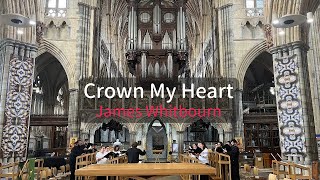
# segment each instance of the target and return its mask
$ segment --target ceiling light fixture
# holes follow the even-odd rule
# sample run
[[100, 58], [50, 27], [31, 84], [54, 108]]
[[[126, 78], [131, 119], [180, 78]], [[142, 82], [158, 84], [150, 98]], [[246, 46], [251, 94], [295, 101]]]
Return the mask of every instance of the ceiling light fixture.
[[29, 23], [31, 25], [36, 25], [36, 22], [34, 20], [30, 20]]
[[29, 24], [33, 26], [36, 25], [36, 19], [35, 15], [31, 15], [29, 18]]
[[276, 25], [279, 24], [279, 19], [278, 18], [274, 13], [272, 16], [272, 24]]
[[272, 18], [272, 23], [275, 28], [289, 28], [300, 25], [306, 22], [308, 23], [312, 23], [314, 19], [313, 18], [313, 14], [312, 12], [308, 12], [307, 15], [293, 14], [288, 14], [283, 16], [279, 18], [278, 18], [274, 16]]
[[272, 20], [274, 21], [272, 22], [274, 25], [279, 24], [279, 20], [278, 19], [274, 19], [276, 20]]
[[312, 23], [314, 21], [312, 12], [308, 12], [307, 15], [307, 21], [308, 23]]
[[23, 28], [33, 26], [30, 23], [30, 21], [31, 19], [20, 14], [4, 14], [0, 15], [0, 24], [7, 25], [15, 27], [21, 27]]

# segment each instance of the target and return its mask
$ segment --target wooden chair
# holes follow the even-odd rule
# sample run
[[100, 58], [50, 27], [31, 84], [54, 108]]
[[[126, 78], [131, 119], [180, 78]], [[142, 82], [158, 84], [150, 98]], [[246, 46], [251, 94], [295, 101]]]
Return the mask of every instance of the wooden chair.
[[272, 170], [273, 174], [275, 174], [276, 175], [278, 179], [286, 177], [286, 175], [289, 175], [290, 165], [289, 163], [279, 161], [275, 160], [273, 160], [272, 163]]
[[8, 179], [14, 179], [18, 178], [19, 174], [19, 163], [17, 162], [13, 163], [12, 163], [5, 165], [1, 166], [0, 169], [0, 180], [1, 178]]
[[52, 177], [53, 175], [52, 169], [48, 169], [50, 168], [46, 169], [46, 170], [47, 175], [46, 173], [47, 177]]
[[66, 167], [64, 166], [60, 166], [60, 171], [57, 172], [64, 173], [66, 172]]
[[26, 173], [22, 175], [21, 179], [24, 180], [28, 180], [28, 173]]
[[253, 172], [254, 176], [259, 176], [259, 168], [258, 167], [254, 167]]
[[96, 162], [96, 153], [91, 153], [90, 156], [90, 164], [95, 164]]
[[45, 170], [41, 170], [40, 173], [40, 180], [46, 179], [45, 180], [47, 179], [47, 171]]
[[68, 172], [70, 171], [70, 166], [71, 165], [67, 164], [65, 166], [65, 171]]
[[231, 163], [230, 156], [222, 153], [215, 153], [218, 155], [218, 159], [219, 173], [221, 174], [220, 178], [224, 179], [229, 178], [227, 179], [231, 179]]
[[53, 176], [57, 176], [58, 172], [57, 168], [55, 167], [53, 167], [52, 170], [52, 174]]
[[311, 180], [312, 178], [311, 168], [309, 167], [307, 167], [293, 163], [290, 163], [289, 175], [290, 179], [297, 180], [297, 179], [302, 180], [304, 179]]
[[115, 158], [114, 158], [107, 161], [108, 164], [119, 164], [119, 157]]
[[277, 180], [277, 175], [273, 174], [269, 174], [268, 179], [269, 180]]
[[79, 156], [76, 158], [76, 169], [78, 169], [86, 166], [90, 164], [91, 160], [89, 160], [90, 154], [87, 154]]
[[244, 171], [249, 172], [251, 171], [251, 169], [250, 165], [246, 164], [244, 164]]

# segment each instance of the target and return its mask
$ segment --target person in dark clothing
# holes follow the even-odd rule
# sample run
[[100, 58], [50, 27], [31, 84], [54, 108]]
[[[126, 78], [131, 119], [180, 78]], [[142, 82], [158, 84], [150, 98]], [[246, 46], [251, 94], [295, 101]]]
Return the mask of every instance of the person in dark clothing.
[[231, 163], [231, 179], [234, 180], [240, 180], [239, 167], [239, 148], [237, 146], [237, 142], [234, 138], [231, 142], [231, 149], [228, 153], [230, 157]]
[[78, 140], [75, 144], [71, 151], [70, 156], [70, 170], [71, 174], [70, 176], [70, 180], [75, 180], [75, 176], [76, 160], [77, 156], [78, 156], [84, 153], [84, 147], [81, 140]]
[[196, 145], [198, 144], [192, 144], [192, 147], [189, 148], [189, 153], [193, 154], [193, 155], [197, 156], [203, 151]]
[[94, 145], [88, 141], [90, 140], [86, 139], [85, 140], [84, 145], [86, 149], [88, 149], [92, 146]]
[[222, 147], [223, 147], [223, 146], [222, 142], [218, 142], [216, 145], [215, 150], [215, 152], [219, 153], [223, 153], [224, 151]]
[[98, 151], [96, 147], [96, 144], [92, 144], [91, 148], [87, 150], [85, 150], [85, 153], [94, 153]]
[[126, 154], [128, 157], [128, 163], [139, 163], [139, 155], [144, 155], [146, 154], [145, 150], [143, 151], [137, 148], [138, 144], [137, 142], [136, 142], [132, 144], [132, 148], [129, 148], [126, 153]]
[[230, 141], [226, 141], [228, 142], [223, 146], [222, 146], [225, 151], [223, 152], [226, 153], [228, 152], [231, 151], [231, 142]]

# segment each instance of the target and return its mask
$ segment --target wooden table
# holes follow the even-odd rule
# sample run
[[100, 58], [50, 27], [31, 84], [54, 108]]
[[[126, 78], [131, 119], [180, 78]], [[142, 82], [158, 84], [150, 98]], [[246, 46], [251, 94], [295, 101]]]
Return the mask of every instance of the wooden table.
[[[96, 164], [90, 165], [86, 167], [81, 168], [75, 171], [75, 175], [78, 176], [119, 176], [125, 179], [129, 178], [138, 179], [153, 179], [154, 177], [161, 176], [185, 175], [216, 175], [216, 169], [212, 167], [203, 164], [193, 163], [142, 163], [132, 164]], [[139, 176], [151, 176], [146, 178]]]

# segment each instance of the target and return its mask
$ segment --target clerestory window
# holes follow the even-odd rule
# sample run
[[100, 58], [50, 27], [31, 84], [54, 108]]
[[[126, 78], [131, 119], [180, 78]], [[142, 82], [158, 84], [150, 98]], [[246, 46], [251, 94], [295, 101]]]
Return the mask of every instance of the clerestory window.
[[65, 17], [66, 15], [67, 4], [67, 0], [47, 0], [46, 9], [46, 15], [50, 17]]

